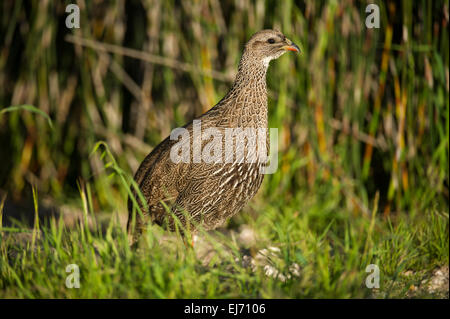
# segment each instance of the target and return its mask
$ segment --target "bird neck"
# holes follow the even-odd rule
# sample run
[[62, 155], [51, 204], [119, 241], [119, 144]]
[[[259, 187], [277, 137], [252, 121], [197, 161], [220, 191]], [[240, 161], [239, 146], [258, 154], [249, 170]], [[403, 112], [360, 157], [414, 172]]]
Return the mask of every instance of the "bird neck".
[[225, 97], [216, 105], [215, 109], [219, 111], [219, 122], [224, 123], [228, 126], [235, 127], [267, 127], [268, 120], [267, 117], [267, 99], [266, 76], [268, 63], [258, 62], [254, 57], [248, 56], [245, 51], [239, 63], [238, 72], [235, 81], [232, 87]]
[[238, 71], [233, 87], [244, 89], [248, 89], [255, 90], [259, 93], [265, 96], [267, 95], [266, 82], [266, 75], [269, 63], [269, 60], [265, 61], [258, 60], [248, 54], [245, 50], [242, 56], [238, 67]]
[[251, 56], [245, 51], [240, 61], [237, 74], [233, 85], [227, 96], [238, 102], [238, 106], [242, 109], [250, 107], [267, 108], [267, 98], [266, 75], [268, 66], [268, 62], [266, 63], [260, 61]]

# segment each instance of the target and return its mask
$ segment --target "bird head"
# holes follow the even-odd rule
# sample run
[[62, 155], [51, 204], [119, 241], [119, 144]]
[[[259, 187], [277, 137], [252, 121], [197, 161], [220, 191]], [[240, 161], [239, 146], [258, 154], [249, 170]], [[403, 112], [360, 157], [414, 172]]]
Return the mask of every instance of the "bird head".
[[247, 43], [245, 47], [246, 53], [251, 56], [255, 59], [267, 66], [271, 60], [276, 59], [288, 51], [300, 52], [299, 47], [280, 32], [276, 30], [271, 30], [269, 29], [260, 31], [254, 34]]

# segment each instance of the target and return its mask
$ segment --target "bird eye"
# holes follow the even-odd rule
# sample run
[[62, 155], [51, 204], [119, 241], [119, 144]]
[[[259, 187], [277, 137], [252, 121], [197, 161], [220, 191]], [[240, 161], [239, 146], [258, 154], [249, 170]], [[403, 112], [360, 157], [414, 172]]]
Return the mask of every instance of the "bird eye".
[[268, 39], [267, 42], [271, 44], [275, 43], [275, 40], [272, 38]]

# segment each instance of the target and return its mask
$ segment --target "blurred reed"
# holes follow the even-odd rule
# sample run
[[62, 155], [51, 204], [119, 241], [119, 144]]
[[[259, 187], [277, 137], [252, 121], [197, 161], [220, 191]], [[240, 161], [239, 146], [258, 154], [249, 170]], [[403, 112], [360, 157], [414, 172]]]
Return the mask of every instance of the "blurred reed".
[[70, 30], [65, 27], [65, 6], [72, 1], [23, 1], [5, 0], [0, 3], [0, 110], [10, 106], [32, 105], [50, 116], [54, 128], [49, 126], [46, 118], [24, 110], [0, 113], [0, 189], [7, 191], [12, 199], [22, 200], [29, 182], [36, 186], [40, 195], [60, 200], [77, 195], [77, 181], [80, 177], [92, 184], [92, 204], [95, 210], [124, 206], [126, 192], [118, 179], [108, 177], [98, 153], [90, 154], [97, 142], [102, 139], [109, 145], [120, 167], [132, 174], [146, 154], [176, 127], [181, 125], [210, 108], [225, 94], [236, 71], [243, 45], [254, 32], [264, 28], [277, 28], [302, 47], [302, 56], [284, 57], [273, 63], [268, 74], [270, 126], [280, 128], [279, 171], [266, 179], [262, 196], [294, 198], [300, 189], [319, 196], [330, 184], [344, 194], [350, 211], [370, 217], [369, 205], [376, 193], [380, 194], [379, 209], [386, 214], [438, 205], [448, 208], [449, 106], [449, 78], [448, 1], [412, 2], [375, 1], [381, 9], [381, 29], [368, 29], [364, 26], [366, 1], [224, 1], [215, 0], [193, 1], [76, 1], [81, 10], [81, 28]]

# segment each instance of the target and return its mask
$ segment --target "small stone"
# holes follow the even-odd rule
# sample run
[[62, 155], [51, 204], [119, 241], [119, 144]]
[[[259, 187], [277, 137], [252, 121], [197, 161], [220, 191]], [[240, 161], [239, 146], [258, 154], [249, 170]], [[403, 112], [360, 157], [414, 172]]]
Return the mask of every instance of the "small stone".
[[238, 239], [242, 246], [247, 247], [253, 246], [256, 242], [256, 236], [255, 232], [251, 228], [247, 226], [243, 226], [238, 236]]

